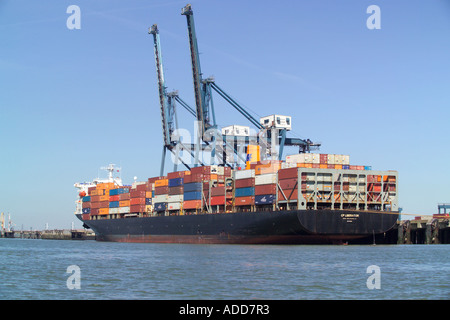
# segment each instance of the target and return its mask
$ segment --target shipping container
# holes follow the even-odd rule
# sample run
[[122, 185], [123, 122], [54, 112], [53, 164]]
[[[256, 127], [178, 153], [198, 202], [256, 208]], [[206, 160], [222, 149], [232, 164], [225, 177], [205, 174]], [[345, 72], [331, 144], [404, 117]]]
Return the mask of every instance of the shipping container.
[[184, 195], [184, 201], [193, 200], [202, 200], [202, 192], [200, 191], [190, 191], [186, 192], [185, 190]]
[[255, 193], [255, 188], [253, 187], [246, 187], [244, 188], [236, 188], [235, 191], [235, 197], [244, 197], [253, 196]]
[[285, 189], [293, 189], [298, 187], [298, 179], [296, 178], [291, 178], [287, 179], [284, 179], [279, 181], [280, 188], [284, 190]]
[[255, 186], [255, 178], [245, 178], [243, 179], [235, 180], [235, 188], [240, 188], [251, 187]]
[[109, 214], [117, 214], [121, 213], [119, 211], [119, 207], [115, 207], [111, 208], [110, 206], [109, 210]]
[[129, 192], [127, 193], [119, 194], [119, 201], [128, 200], [130, 200], [130, 194]]
[[109, 202], [109, 208], [115, 208], [119, 207], [119, 201], [113, 201]]
[[91, 196], [86, 196], [82, 198], [82, 202], [90, 202], [91, 200]]
[[192, 182], [194, 183], [190, 183], [184, 184], [184, 193], [188, 192], [197, 191], [202, 191], [202, 183], [200, 182]]
[[245, 196], [241, 197], [236, 197], [234, 200], [234, 204], [235, 206], [239, 206], [254, 205], [255, 203], [255, 197], [253, 196]]
[[226, 193], [225, 186], [218, 186], [216, 187], [211, 188], [211, 196], [225, 196], [225, 191]]
[[91, 214], [90, 212], [91, 216], [96, 215], [98, 215], [99, 211], [99, 209], [97, 208], [91, 208]]
[[166, 194], [162, 195], [155, 195], [155, 197], [153, 197], [153, 204], [157, 203], [158, 201], [158, 203], [167, 202], [168, 200], [168, 195]]
[[91, 212], [91, 208], [83, 208], [82, 211], [83, 214], [90, 214]]
[[130, 205], [130, 200], [123, 200], [119, 201], [119, 207], [129, 207]]
[[100, 196], [99, 199], [100, 202], [105, 201], [109, 201], [109, 195], [102, 195], [104, 196]]
[[[298, 198], [298, 188], [294, 189], [287, 189], [282, 192], [279, 189], [278, 194], [278, 201], [295, 200], [299, 199]], [[284, 197], [283, 195], [284, 192]]]
[[83, 202], [82, 205], [82, 209], [89, 208], [91, 208], [91, 202]]
[[112, 201], [120, 201], [120, 197], [117, 193], [117, 195], [111, 195], [110, 194], [109, 199], [110, 203]]
[[189, 175], [190, 173], [190, 171], [178, 171], [174, 172], [171, 172], [167, 174], [167, 178], [170, 180], [171, 179], [179, 178], [183, 178], [185, 175]]
[[145, 204], [143, 205], [130, 205], [130, 213], [139, 213], [146, 212], [145, 209]]
[[183, 205], [183, 209], [187, 210], [188, 209], [200, 209], [202, 206], [202, 201], [200, 200], [184, 200]]
[[255, 186], [258, 185], [272, 184], [277, 183], [277, 174], [275, 173], [270, 173], [268, 174], [263, 174], [255, 176]]
[[145, 198], [146, 192], [147, 191], [139, 190], [131, 190], [130, 193], [130, 198]]
[[90, 214], [82, 214], [82, 220], [90, 220]]
[[296, 167], [293, 168], [281, 169], [278, 171], [278, 180], [290, 179], [291, 178], [297, 178], [298, 174], [298, 168]]
[[152, 191], [146, 191], [145, 196], [147, 198], [152, 198], [153, 195]]
[[162, 180], [157, 180], [154, 182], [155, 186], [155, 187], [168, 186], [168, 179], [160, 179]]
[[255, 171], [254, 169], [250, 169], [248, 170], [237, 170], [233, 171], [233, 176], [234, 180], [244, 179], [249, 178], [254, 178], [255, 176]]
[[145, 198], [145, 204], [147, 205], [151, 205], [152, 203], [152, 198]]
[[130, 213], [130, 206], [120, 206], [119, 209], [119, 213], [123, 214], [126, 213]]
[[255, 186], [255, 195], [261, 195], [272, 194], [276, 194], [277, 189], [277, 185], [275, 184], [267, 184], [263, 185], [259, 185]]
[[184, 191], [184, 186], [178, 186], [176, 187], [169, 187], [168, 194], [171, 195], [182, 195]]
[[148, 178], [148, 183], [154, 184], [157, 180], [162, 180], [167, 178], [164, 176], [158, 176], [160, 177], [156, 177]]
[[275, 195], [273, 194], [267, 194], [265, 195], [256, 195], [255, 198], [255, 203], [256, 205], [273, 204], [275, 200]]
[[223, 195], [221, 196], [212, 196], [210, 199], [210, 204], [213, 205], [224, 205], [225, 203], [225, 196]]
[[183, 202], [184, 198], [183, 194], [181, 195], [169, 195], [168, 197], [168, 201], [169, 203], [174, 202]]
[[180, 177], [178, 178], [169, 179], [168, 181], [168, 187], [177, 187], [183, 185], [183, 178]]
[[167, 205], [168, 210], [181, 210], [182, 208], [182, 204], [184, 203], [180, 202], [169, 202]]
[[145, 199], [147, 198], [131, 198], [130, 201], [130, 206], [137, 205], [145, 205]]
[[[168, 194], [169, 192], [169, 187], [167, 186], [158, 186], [160, 187], [155, 187], [154, 193], [156, 197], [156, 195]], [[144, 196], [145, 198], [145, 194], [144, 192]], [[132, 196], [130, 197], [133, 197], [133, 193]]]
[[109, 214], [109, 208], [99, 208], [98, 214], [101, 215], [105, 215]]

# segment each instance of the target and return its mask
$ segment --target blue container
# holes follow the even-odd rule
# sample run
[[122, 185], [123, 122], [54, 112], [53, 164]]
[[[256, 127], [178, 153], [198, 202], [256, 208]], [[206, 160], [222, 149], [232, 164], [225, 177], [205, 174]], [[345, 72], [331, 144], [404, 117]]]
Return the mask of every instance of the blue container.
[[152, 190], [152, 198], [156, 197], [155, 196], [155, 192], [156, 191]]
[[202, 190], [202, 182], [193, 182], [195, 183], [190, 183], [184, 184], [184, 191], [185, 193], [188, 192], [196, 191], [201, 192]]
[[343, 164], [342, 169], [350, 169], [350, 166], [348, 165], [344, 165]]
[[202, 198], [202, 192], [200, 191], [192, 191], [188, 192], [184, 192], [184, 193], [183, 197], [184, 201], [191, 200], [201, 200]]
[[119, 201], [113, 201], [109, 202], [109, 208], [118, 208], [119, 206]]
[[275, 195], [271, 194], [267, 195], [259, 195], [255, 196], [255, 203], [256, 205], [273, 204], [273, 203], [275, 199]]
[[365, 165], [364, 170], [372, 170], [372, 167], [370, 166], [366, 166]]
[[246, 187], [242, 188], [236, 188], [235, 191], [235, 197], [239, 197], [252, 196], [254, 195], [254, 187]]
[[121, 189], [110, 189], [109, 191], [109, 195], [112, 196], [117, 195], [119, 194], [119, 190]]
[[85, 208], [83, 209], [82, 210], [83, 215], [84, 214], [88, 214], [91, 213], [91, 208]]
[[146, 202], [145, 200], [146, 205], [151, 205], [152, 203], [152, 198], [146, 198]]
[[185, 179], [181, 178], [172, 178], [174, 179], [169, 179], [168, 182], [168, 187], [175, 187], [183, 185], [183, 180]]
[[159, 212], [164, 211], [165, 211], [167, 207], [167, 203], [165, 202], [161, 202], [163, 203], [155, 203], [154, 206], [154, 210]]
[[82, 202], [90, 202], [91, 200], [91, 196], [86, 196], [82, 198]]

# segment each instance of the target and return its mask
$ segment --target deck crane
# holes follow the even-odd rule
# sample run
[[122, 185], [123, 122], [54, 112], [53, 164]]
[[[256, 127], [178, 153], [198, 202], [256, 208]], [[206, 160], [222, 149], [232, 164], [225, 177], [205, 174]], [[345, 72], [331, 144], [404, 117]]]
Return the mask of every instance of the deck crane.
[[[173, 153], [178, 160], [185, 165], [186, 169], [190, 169], [189, 165], [185, 163], [179, 154], [179, 150], [187, 150], [194, 157], [192, 150], [193, 145], [186, 146], [178, 140], [174, 140], [172, 135], [178, 127], [177, 122], [177, 118], [175, 104], [176, 101], [194, 116], [196, 116], [195, 110], [193, 109], [178, 96], [178, 91], [168, 92], [166, 90], [163, 68], [159, 32], [156, 23], [152, 27], [150, 27], [148, 33], [153, 35], [154, 49], [158, 83], [158, 91], [160, 103], [162, 127], [163, 131], [163, 137], [164, 141], [160, 172], [161, 176], [164, 174], [164, 166], [167, 150]], [[174, 168], [175, 172], [177, 168], [177, 163], [175, 161]]]
[[[271, 127], [264, 126], [261, 122], [256, 119], [243, 107], [215, 83], [215, 80], [211, 77], [203, 80], [201, 71], [196, 32], [195, 31], [193, 12], [191, 5], [188, 4], [182, 9], [181, 14], [186, 16], [187, 22], [191, 59], [197, 115], [197, 119], [202, 125], [201, 132], [202, 136], [210, 128], [217, 128], [212, 97], [212, 89], [216, 92], [258, 129], [262, 131], [267, 131], [264, 135], [267, 143], [277, 142], [279, 146], [278, 155], [279, 160], [282, 160], [283, 152], [285, 146], [299, 146], [299, 153], [309, 152], [320, 147], [320, 144], [314, 143], [309, 139], [291, 138], [287, 136], [287, 128], [277, 128], [275, 125]], [[265, 143], [258, 138], [262, 135], [257, 135], [256, 140], [248, 136], [246, 143], [256, 143], [260, 145]], [[212, 117], [213, 124], [210, 122]]]

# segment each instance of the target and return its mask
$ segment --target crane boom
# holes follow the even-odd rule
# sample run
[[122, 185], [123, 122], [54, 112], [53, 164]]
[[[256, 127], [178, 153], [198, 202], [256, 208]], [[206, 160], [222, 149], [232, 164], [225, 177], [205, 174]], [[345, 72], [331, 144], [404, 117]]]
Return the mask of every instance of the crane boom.
[[186, 16], [187, 20], [189, 43], [190, 47], [191, 59], [194, 87], [195, 100], [196, 102], [197, 119], [200, 123], [201, 128], [199, 128], [202, 136], [209, 127], [211, 127], [209, 116], [209, 108], [205, 100], [206, 91], [203, 83], [199, 56], [197, 40], [194, 21], [193, 12], [190, 4], [187, 4], [182, 10], [181, 14]]
[[158, 84], [158, 89], [160, 104], [164, 144], [166, 148], [172, 145], [170, 136], [173, 131], [173, 127], [174, 125], [168, 100], [164, 79], [164, 75], [162, 62], [162, 58], [160, 46], [159, 32], [156, 23], [149, 30], [149, 34], [153, 35], [154, 50]]

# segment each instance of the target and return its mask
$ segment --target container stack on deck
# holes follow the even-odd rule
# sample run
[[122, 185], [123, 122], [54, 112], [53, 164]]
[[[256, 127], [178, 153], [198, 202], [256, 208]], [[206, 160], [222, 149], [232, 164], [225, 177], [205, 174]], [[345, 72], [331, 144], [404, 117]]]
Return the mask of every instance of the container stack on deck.
[[280, 210], [299, 209], [328, 209], [335, 210], [344, 209], [367, 210], [398, 210], [397, 191], [397, 171], [372, 171], [371, 167], [350, 165], [349, 156], [345, 155], [319, 154], [298, 154], [286, 157], [286, 161], [269, 161], [252, 163], [244, 170], [232, 170], [228, 167], [212, 166], [195, 167], [188, 171], [171, 172], [165, 176], [149, 178], [146, 182], [136, 182], [131, 186], [116, 186], [112, 183], [103, 183], [88, 189], [88, 194], [82, 200], [83, 219], [107, 219], [164, 215], [184, 215], [206, 213], [222, 213], [240, 211]]

